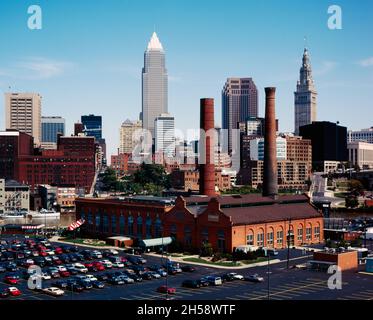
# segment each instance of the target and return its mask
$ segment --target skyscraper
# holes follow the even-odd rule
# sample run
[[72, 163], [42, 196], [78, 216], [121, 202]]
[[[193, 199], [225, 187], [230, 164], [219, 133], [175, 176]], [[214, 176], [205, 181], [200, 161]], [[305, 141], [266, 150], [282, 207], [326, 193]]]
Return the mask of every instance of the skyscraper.
[[39, 145], [41, 140], [41, 101], [42, 97], [37, 93], [5, 93], [5, 109], [6, 129], [11, 129], [19, 131], [33, 136], [35, 145]]
[[54, 116], [50, 117], [42, 117], [41, 119], [42, 133], [42, 137], [41, 141], [44, 142], [50, 142], [57, 143], [57, 134], [60, 133], [64, 136], [65, 134], [65, 119], [61, 117], [57, 117]]
[[162, 114], [156, 117], [154, 126], [155, 128], [155, 153], [159, 152], [167, 156], [171, 157], [175, 155], [175, 128], [174, 117], [169, 114]]
[[168, 77], [167, 70], [165, 66], [165, 53], [156, 33], [154, 32], [149, 43], [144, 55], [144, 66], [142, 70], [142, 112], [143, 128], [149, 130], [154, 138], [154, 122], [157, 116], [168, 112]]
[[300, 70], [300, 79], [297, 83], [297, 89], [295, 93], [295, 135], [299, 135], [299, 127], [310, 124], [317, 119], [317, 94], [312, 76], [312, 70], [310, 62], [309, 55], [307, 48], [305, 48], [304, 51], [302, 63], [302, 66]]
[[232, 130], [240, 128], [239, 127], [238, 123], [245, 121], [250, 117], [258, 117], [258, 95], [257, 88], [252, 78], [228, 78], [222, 91], [222, 129], [228, 129], [228, 148], [230, 153], [232, 150]]
[[102, 138], [102, 117], [91, 114], [87, 115], [81, 116], [81, 121], [83, 125], [83, 132], [87, 135], [85, 136], [94, 137], [98, 140]]

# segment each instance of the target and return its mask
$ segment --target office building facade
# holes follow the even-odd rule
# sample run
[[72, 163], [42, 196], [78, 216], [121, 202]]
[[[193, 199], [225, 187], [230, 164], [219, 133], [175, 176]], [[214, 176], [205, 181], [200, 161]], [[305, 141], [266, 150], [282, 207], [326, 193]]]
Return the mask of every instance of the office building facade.
[[32, 136], [34, 140], [35, 145], [39, 145], [41, 141], [41, 105], [42, 97], [37, 93], [5, 93], [5, 123], [6, 129], [17, 130]]
[[368, 129], [364, 129], [356, 131], [348, 131], [348, 142], [353, 142], [358, 141], [370, 143], [373, 143], [373, 127], [372, 127]]
[[169, 157], [175, 156], [175, 122], [174, 117], [169, 114], [162, 114], [155, 118], [154, 130], [155, 132], [154, 138], [155, 140], [155, 153], [159, 153]]
[[41, 138], [42, 143], [49, 143], [47, 142], [57, 143], [57, 134], [61, 134], [63, 137], [65, 134], [65, 119], [61, 117], [56, 117], [52, 116], [54, 117], [42, 117], [41, 119], [42, 135], [42, 140]]
[[81, 122], [83, 126], [83, 131], [87, 137], [95, 137], [97, 141], [98, 139], [102, 139], [102, 117], [91, 114], [89, 115], [85, 115], [81, 116]]
[[154, 32], [148, 44], [148, 46], [144, 54], [144, 66], [142, 70], [142, 114], [143, 128], [150, 131], [154, 139], [154, 121], [159, 115], [168, 112], [168, 77], [165, 60], [165, 53], [161, 43], [158, 38], [157, 34]]
[[135, 133], [142, 129], [142, 121], [132, 121], [128, 119], [122, 123], [120, 130], [120, 143], [119, 152], [122, 153], [131, 153], [133, 152], [135, 147], [139, 142], [139, 140], [135, 137], [139, 136]]

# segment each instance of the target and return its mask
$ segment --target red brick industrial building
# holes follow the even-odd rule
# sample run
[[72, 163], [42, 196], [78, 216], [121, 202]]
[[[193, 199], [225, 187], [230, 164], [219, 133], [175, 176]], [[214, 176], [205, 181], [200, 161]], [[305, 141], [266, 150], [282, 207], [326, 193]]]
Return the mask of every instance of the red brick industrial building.
[[323, 219], [321, 213], [309, 203], [308, 196], [284, 196], [277, 199], [255, 195], [236, 196], [202, 197], [198, 196], [173, 199], [150, 197], [139, 197], [122, 199], [77, 199], [76, 204], [78, 219], [83, 217], [86, 221], [83, 229], [86, 233], [104, 238], [116, 235], [126, 236], [139, 240], [171, 236], [186, 248], [200, 248], [204, 242], [210, 243], [215, 250], [229, 252], [233, 251], [235, 247], [242, 245], [250, 245], [265, 247], [286, 248], [288, 241], [292, 245], [312, 244], [323, 242]]
[[92, 137], [59, 137], [58, 140], [57, 150], [41, 150], [33, 149], [33, 138], [26, 134], [15, 131], [0, 132], [0, 176], [9, 179], [13, 179], [28, 185], [32, 188], [40, 184], [73, 185], [78, 188], [85, 188], [86, 192], [89, 192], [95, 175], [96, 158], [95, 139]]

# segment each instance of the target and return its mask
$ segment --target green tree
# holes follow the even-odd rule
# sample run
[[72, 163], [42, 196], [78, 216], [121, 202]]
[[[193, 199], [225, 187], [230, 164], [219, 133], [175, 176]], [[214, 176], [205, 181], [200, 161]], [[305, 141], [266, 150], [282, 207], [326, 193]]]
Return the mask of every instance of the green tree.
[[351, 209], [358, 207], [359, 203], [357, 197], [352, 195], [345, 198], [345, 204], [346, 208], [353, 208]]

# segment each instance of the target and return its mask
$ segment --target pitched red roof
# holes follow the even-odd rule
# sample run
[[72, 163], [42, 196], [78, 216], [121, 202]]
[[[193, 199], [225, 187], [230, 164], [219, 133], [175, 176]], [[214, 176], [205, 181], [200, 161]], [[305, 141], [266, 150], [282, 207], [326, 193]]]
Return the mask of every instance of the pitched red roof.
[[252, 224], [256, 224], [270, 222], [282, 221], [290, 219], [295, 220], [301, 219], [316, 218], [322, 217], [322, 214], [314, 207], [308, 203], [298, 203], [278, 204], [267, 205], [246, 207], [225, 208], [221, 209], [225, 215], [230, 216], [232, 221], [233, 225]]

